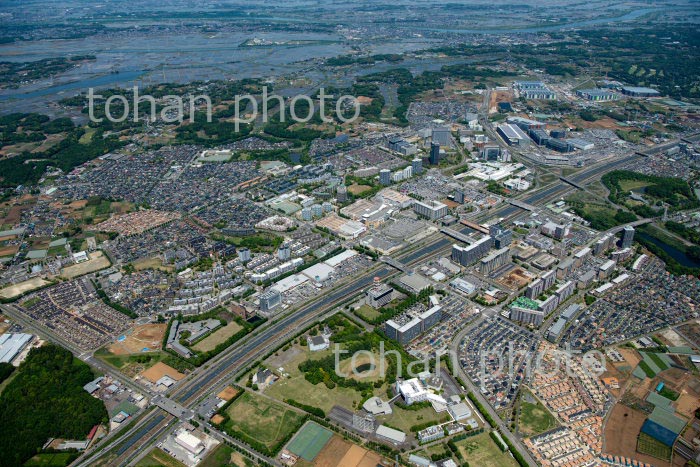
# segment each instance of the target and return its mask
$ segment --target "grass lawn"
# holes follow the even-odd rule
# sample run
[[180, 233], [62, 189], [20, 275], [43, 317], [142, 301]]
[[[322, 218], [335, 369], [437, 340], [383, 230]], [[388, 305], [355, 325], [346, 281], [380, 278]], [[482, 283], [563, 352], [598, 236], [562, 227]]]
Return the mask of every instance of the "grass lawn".
[[438, 423], [447, 413], [437, 414], [432, 407], [427, 407], [416, 410], [406, 410], [392, 404], [393, 413], [390, 415], [377, 417], [379, 421], [405, 432], [409, 432], [412, 426], [432, 421]]
[[185, 467], [185, 465], [165, 452], [158, 448], [154, 448], [150, 453], [137, 463], [137, 467]]
[[289, 378], [282, 378], [265, 390], [265, 394], [280, 400], [289, 399], [319, 408], [327, 412], [336, 404], [352, 410], [355, 404], [360, 404], [360, 393], [350, 388], [342, 388], [337, 386], [333, 389], [328, 389], [323, 383], [314, 385], [306, 380], [298, 368], [299, 364], [309, 358], [318, 358], [328, 355], [330, 351], [316, 352], [311, 352], [305, 347], [296, 346], [277, 357], [272, 357], [266, 361], [266, 365], [275, 371], [280, 366], [284, 367], [285, 372], [289, 374]]
[[640, 180], [621, 180], [619, 184], [623, 192], [627, 192], [635, 190], [640, 191], [638, 190], [642, 189], [654, 183]]
[[366, 321], [370, 321], [380, 317], [381, 313], [374, 308], [366, 304], [365, 304], [355, 311], [358, 316]]
[[246, 392], [233, 403], [227, 410], [230, 419], [226, 426], [226, 430], [233, 429], [243, 434], [273, 450], [280, 441], [286, 438], [299, 428], [303, 420], [303, 415], [289, 409], [269, 399], [251, 392]]
[[132, 377], [146, 369], [161, 361], [178, 370], [182, 371], [193, 368], [192, 365], [167, 353], [162, 351], [150, 352], [146, 352], [135, 354], [115, 355], [105, 348], [101, 348], [96, 351], [94, 356], [98, 358], [119, 370], [126, 376]]
[[640, 433], [637, 446], [637, 451], [643, 454], [646, 454], [659, 459], [669, 460], [671, 456], [671, 448], [644, 433]]
[[226, 465], [238, 467], [252, 467], [254, 464], [234, 449], [224, 444], [220, 444], [198, 465], [201, 467], [217, 467]]
[[28, 460], [24, 465], [26, 467], [36, 467], [41, 466], [58, 467], [62, 467], [66, 466], [79, 456], [79, 453], [40, 453], [42, 454], [37, 454]]
[[531, 436], [542, 433], [554, 428], [558, 425], [555, 418], [539, 401], [532, 403], [522, 400], [520, 406], [521, 410], [519, 420], [519, 430], [526, 436]]
[[359, 195], [369, 190], [371, 190], [372, 187], [368, 185], [363, 185], [353, 184], [348, 187], [347, 188], [348, 191], [354, 195]]
[[225, 342], [230, 337], [240, 331], [243, 327], [232, 319], [226, 326], [216, 330], [211, 334], [203, 339], [193, 346], [193, 349], [199, 352], [204, 352], [212, 350], [219, 344]]
[[488, 433], [483, 433], [475, 436], [470, 437], [456, 443], [457, 447], [464, 458], [470, 465], [482, 467], [517, 467], [516, 461], [507, 453], [502, 452], [490, 437]]

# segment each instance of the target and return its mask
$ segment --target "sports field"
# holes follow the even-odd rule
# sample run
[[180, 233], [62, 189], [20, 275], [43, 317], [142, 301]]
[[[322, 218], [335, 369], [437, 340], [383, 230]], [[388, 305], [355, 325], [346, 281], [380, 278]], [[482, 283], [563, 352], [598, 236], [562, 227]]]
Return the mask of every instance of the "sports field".
[[326, 445], [332, 436], [332, 432], [313, 422], [308, 422], [291, 440], [287, 447], [288, 450], [298, 456], [308, 461], [313, 461], [319, 453]]
[[249, 437], [273, 451], [278, 450], [278, 443], [284, 440], [300, 426], [303, 420], [303, 416], [270, 399], [247, 391], [235, 401], [226, 411], [230, 417], [227, 427]]

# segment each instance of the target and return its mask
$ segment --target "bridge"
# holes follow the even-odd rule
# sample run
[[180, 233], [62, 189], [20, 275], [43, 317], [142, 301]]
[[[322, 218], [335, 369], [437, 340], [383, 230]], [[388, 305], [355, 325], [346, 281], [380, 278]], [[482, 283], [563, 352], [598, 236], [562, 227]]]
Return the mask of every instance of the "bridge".
[[389, 256], [382, 256], [378, 259], [382, 262], [391, 266], [400, 271], [405, 273], [409, 271], [409, 268], [401, 262]]

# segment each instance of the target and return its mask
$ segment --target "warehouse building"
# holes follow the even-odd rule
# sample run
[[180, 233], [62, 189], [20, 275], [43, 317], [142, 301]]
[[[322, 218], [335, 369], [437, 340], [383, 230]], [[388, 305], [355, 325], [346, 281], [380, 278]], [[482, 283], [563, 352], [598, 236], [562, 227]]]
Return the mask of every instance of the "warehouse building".
[[591, 89], [583, 89], [576, 91], [576, 96], [592, 101], [612, 101], [617, 100], [621, 97], [618, 94], [609, 90], [595, 88]]
[[645, 98], [658, 97], [661, 95], [660, 92], [654, 89], [646, 87], [624, 86], [621, 89], [623, 94], [628, 96]]

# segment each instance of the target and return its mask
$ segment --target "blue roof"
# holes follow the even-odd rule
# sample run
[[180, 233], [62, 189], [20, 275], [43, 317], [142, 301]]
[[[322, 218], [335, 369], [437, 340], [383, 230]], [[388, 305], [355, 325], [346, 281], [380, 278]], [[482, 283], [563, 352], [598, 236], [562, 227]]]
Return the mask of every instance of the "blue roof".
[[644, 423], [641, 429], [641, 432], [646, 434], [666, 445], [672, 447], [674, 443], [677, 436], [676, 434], [660, 425], [648, 419]]

